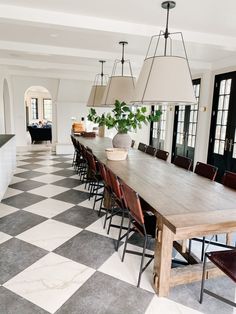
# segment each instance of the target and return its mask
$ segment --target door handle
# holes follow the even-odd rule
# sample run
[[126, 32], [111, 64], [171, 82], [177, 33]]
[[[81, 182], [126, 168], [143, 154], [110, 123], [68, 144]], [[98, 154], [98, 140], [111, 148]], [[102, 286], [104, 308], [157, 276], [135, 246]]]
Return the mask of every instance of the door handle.
[[226, 138], [225, 141], [224, 150], [227, 151], [228, 150], [229, 142], [228, 138]]
[[229, 152], [231, 152], [233, 148], [234, 144], [233, 139], [230, 139], [229, 144]]

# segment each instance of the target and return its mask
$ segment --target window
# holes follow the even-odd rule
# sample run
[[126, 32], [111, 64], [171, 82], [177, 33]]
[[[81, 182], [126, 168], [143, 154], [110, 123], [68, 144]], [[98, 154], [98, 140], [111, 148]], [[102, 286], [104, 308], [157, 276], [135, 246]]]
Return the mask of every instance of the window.
[[45, 120], [52, 121], [52, 100], [50, 99], [43, 99], [43, 117]]
[[161, 110], [162, 114], [159, 121], [157, 122], [151, 122], [150, 129], [150, 145], [151, 145], [159, 149], [164, 149], [164, 144], [166, 132], [166, 124], [167, 110], [167, 106], [165, 105], [154, 105], [156, 106], [152, 106], [152, 110], [153, 114], [155, 110]]
[[38, 119], [38, 99], [36, 98], [31, 98], [31, 113], [32, 119]]

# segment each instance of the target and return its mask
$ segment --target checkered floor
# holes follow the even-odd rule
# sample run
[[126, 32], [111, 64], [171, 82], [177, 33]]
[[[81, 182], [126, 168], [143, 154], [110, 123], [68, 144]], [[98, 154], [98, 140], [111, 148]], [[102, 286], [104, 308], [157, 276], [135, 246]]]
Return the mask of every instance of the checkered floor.
[[[204, 305], [200, 306], [198, 302], [199, 284], [172, 289], [170, 298], [159, 298], [155, 295], [151, 285], [152, 279], [152, 263], [142, 276], [141, 288], [136, 288], [140, 257], [127, 254], [124, 263], [121, 262], [122, 244], [118, 252], [115, 251], [117, 235], [117, 229], [112, 228], [109, 236], [103, 228], [103, 217], [98, 217], [97, 211], [92, 209], [93, 201], [88, 200], [89, 195], [71, 165], [72, 156], [58, 156], [43, 152], [25, 153], [17, 155], [17, 167], [12, 181], [0, 205], [0, 314], [44, 314], [48, 313], [73, 314], [89, 314], [98, 313], [102, 314], [163, 313], [167, 314], [184, 313], [233, 313], [229, 307], [207, 297]], [[140, 240], [131, 235], [129, 246], [140, 250]], [[227, 287], [229, 282], [223, 282]]]

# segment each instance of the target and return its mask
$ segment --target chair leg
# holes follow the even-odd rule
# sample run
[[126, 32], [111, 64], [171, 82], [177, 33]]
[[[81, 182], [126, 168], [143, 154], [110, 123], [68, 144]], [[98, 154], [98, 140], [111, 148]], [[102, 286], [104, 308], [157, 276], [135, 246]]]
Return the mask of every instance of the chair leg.
[[112, 206], [110, 216], [109, 223], [108, 227], [107, 234], [109, 234], [112, 221], [114, 214], [114, 206]]
[[123, 227], [125, 212], [125, 210], [123, 209], [121, 222], [120, 226], [119, 233], [117, 241], [116, 251], [118, 251], [120, 241], [121, 237], [121, 235]]
[[203, 237], [202, 240], [202, 249], [201, 256], [201, 260], [202, 262], [204, 258], [205, 244], [205, 237]]
[[142, 256], [140, 266], [138, 281], [137, 287], [141, 286], [140, 285], [141, 278], [143, 271], [143, 266], [145, 255], [147, 243], [147, 237], [145, 234], [145, 239], [144, 243]]
[[200, 297], [200, 301], [199, 299], [200, 304], [202, 304], [204, 291], [205, 279], [206, 267], [206, 263], [207, 257], [205, 253], [205, 255], [203, 265], [203, 271], [202, 275], [201, 288]]
[[127, 233], [125, 242], [124, 247], [124, 248], [121, 261], [123, 262], [124, 260], [125, 255], [127, 247], [128, 240], [130, 231], [131, 223], [131, 219], [129, 216], [129, 223]]

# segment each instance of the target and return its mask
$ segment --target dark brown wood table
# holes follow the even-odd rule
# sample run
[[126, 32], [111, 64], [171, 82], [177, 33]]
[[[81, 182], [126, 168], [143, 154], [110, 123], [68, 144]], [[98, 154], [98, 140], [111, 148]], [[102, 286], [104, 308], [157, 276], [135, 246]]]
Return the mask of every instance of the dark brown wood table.
[[[130, 149], [127, 160], [123, 161], [111, 161], [107, 160], [105, 152], [106, 148], [112, 147], [111, 139], [107, 138], [92, 138], [74, 137], [80, 142], [93, 150], [94, 155], [140, 195], [147, 203], [151, 205], [157, 218], [157, 230], [154, 265], [154, 286], [159, 296], [167, 296], [169, 292], [170, 287], [179, 284], [187, 283], [201, 279], [201, 264], [198, 263], [198, 259], [192, 259], [194, 264], [184, 267], [179, 267], [171, 269], [173, 243], [183, 256], [187, 256], [188, 252], [185, 251], [183, 243], [188, 239], [198, 236], [203, 236], [221, 233], [230, 233], [236, 231], [236, 191], [197, 175], [192, 172], [179, 168], [168, 162], [156, 158], [134, 149]], [[209, 263], [207, 274], [208, 277], [219, 275], [219, 271], [214, 266]]]

